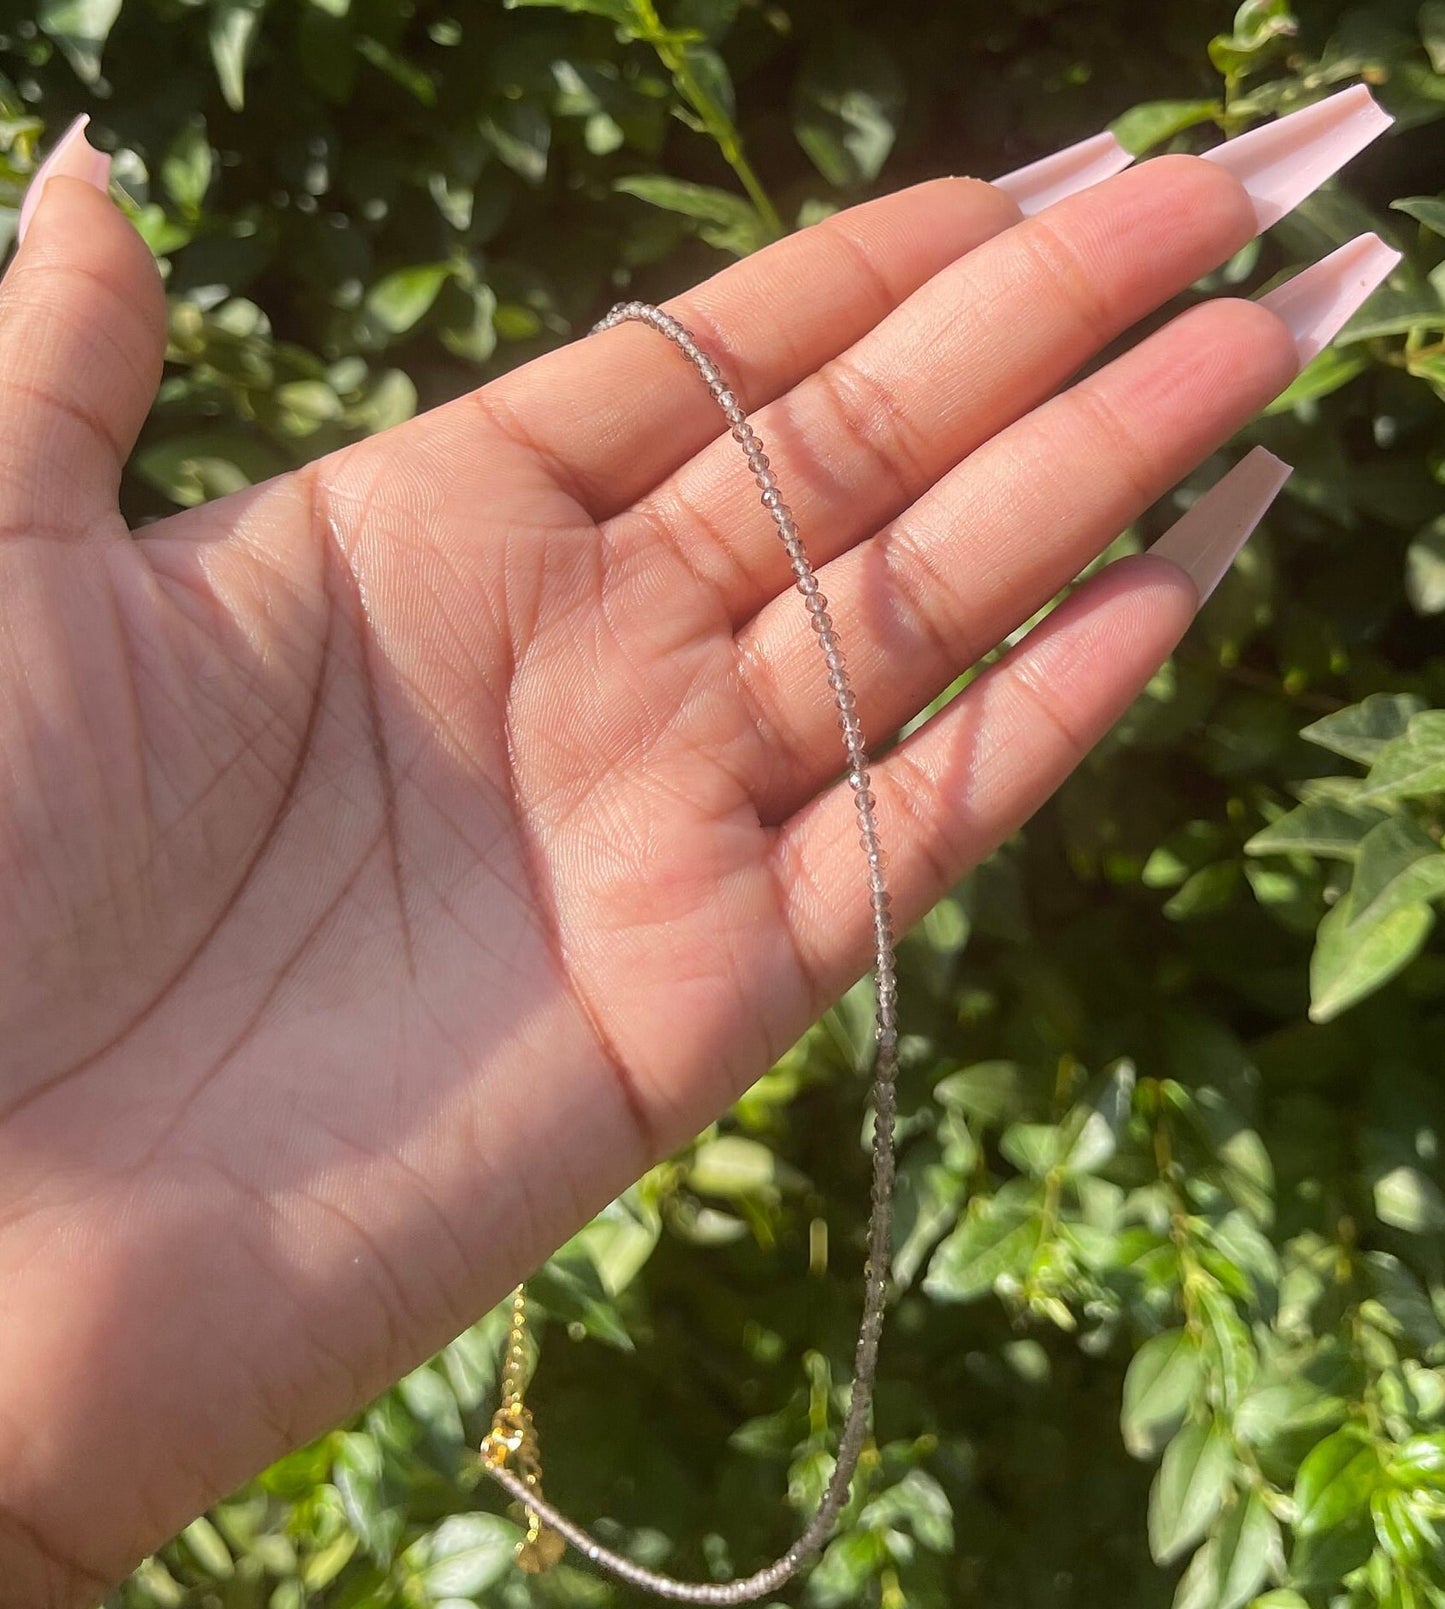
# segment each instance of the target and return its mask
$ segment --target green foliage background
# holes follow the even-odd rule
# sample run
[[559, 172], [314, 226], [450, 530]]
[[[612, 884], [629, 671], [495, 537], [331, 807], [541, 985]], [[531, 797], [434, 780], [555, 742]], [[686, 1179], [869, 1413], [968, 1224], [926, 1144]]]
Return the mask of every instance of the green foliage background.
[[[1437, 194], [1445, 91], [1445, 4], [1219, 4], [802, 0], [45, 0], [0, 27], [0, 231], [7, 231], [39, 145], [85, 108], [169, 280], [172, 363], [124, 494], [137, 520], [222, 493], [380, 428], [580, 332], [621, 292], [658, 298], [777, 233], [869, 192], [942, 171], [999, 172], [1116, 119], [1131, 145], [1188, 147], [1361, 77], [1399, 118], [1393, 136], [1194, 294], [1253, 290], [1369, 226], [1407, 250], [1407, 264], [1244, 441], [1264, 441], [1298, 467], [1280, 504], [1169, 667], [1051, 806], [938, 907], [904, 945], [905, 1085], [897, 1301], [863, 1478], [839, 1535], [800, 1593], [804, 1604], [1214, 1609], [1445, 1605], [1445, 1083], [1445, 952], [1431, 930], [1445, 887], [1445, 514], [1445, 198]], [[857, 989], [691, 1150], [654, 1171], [553, 1261], [534, 1286], [549, 1319], [535, 1392], [553, 1492], [639, 1558], [698, 1575], [750, 1568], [783, 1547], [823, 1483], [847, 1375], [866, 1187], [863, 1108], [870, 1005]], [[629, 1596], [571, 1565], [532, 1579], [510, 1566], [517, 1528], [476, 1473], [503, 1321], [492, 1314], [347, 1427], [289, 1457], [147, 1562], [112, 1600], [128, 1609], [458, 1609], [465, 1603], [605, 1609]], [[1111, 549], [1135, 547], [1173, 517], [1189, 486]]]

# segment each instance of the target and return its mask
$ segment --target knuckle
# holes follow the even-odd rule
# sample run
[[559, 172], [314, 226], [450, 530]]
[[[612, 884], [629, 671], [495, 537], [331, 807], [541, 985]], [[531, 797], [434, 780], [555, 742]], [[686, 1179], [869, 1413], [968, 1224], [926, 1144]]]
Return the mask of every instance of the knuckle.
[[1031, 288], [1047, 303], [1062, 311], [1096, 345], [1101, 345], [1115, 333], [1116, 320], [1096, 272], [1070, 237], [1045, 215], [1027, 221], [1016, 233], [1018, 248], [1024, 255], [1024, 278], [1033, 282]]
[[915, 440], [913, 428], [889, 387], [854, 359], [843, 356], [819, 372], [818, 380], [827, 410], [834, 415], [848, 440], [868, 453], [876, 471], [884, 477], [894, 498], [908, 501], [928, 479], [921, 445]]
[[1155, 498], [1153, 467], [1157, 454], [1146, 436], [1103, 388], [1086, 383], [1074, 389], [1073, 400], [1079, 420], [1098, 442], [1097, 453], [1100, 462], [1109, 465], [1125, 484], [1132, 500], [1140, 507], [1147, 507]]

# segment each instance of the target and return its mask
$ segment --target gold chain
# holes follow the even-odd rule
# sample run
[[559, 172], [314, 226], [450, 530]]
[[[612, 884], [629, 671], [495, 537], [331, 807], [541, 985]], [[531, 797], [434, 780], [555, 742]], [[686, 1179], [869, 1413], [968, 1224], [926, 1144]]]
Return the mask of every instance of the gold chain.
[[[527, 1324], [525, 1287], [519, 1284], [513, 1295], [499, 1405], [490, 1431], [480, 1447], [484, 1465], [495, 1470], [513, 1462], [532, 1493], [542, 1497], [542, 1474], [539, 1443], [534, 1420], [524, 1400], [527, 1365]], [[541, 1573], [556, 1564], [566, 1550], [565, 1538], [545, 1525], [535, 1508], [523, 1504], [527, 1530], [515, 1553], [518, 1566], [528, 1573]]]

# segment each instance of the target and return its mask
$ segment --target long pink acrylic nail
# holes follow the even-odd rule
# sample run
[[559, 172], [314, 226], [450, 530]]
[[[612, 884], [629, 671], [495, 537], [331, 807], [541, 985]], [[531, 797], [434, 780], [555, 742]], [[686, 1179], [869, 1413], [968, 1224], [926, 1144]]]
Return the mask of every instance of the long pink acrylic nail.
[[1030, 216], [1066, 197], [1086, 189], [1123, 170], [1134, 158], [1109, 131], [1105, 131], [994, 180], [994, 184], [1008, 193], [1016, 202], [1025, 216]]
[[1202, 604], [1214, 590], [1293, 470], [1263, 447], [1255, 447], [1205, 494], [1147, 551], [1152, 555], [1171, 561], [1189, 577]]
[[17, 229], [17, 244], [23, 240], [48, 179], [60, 175], [79, 179], [90, 184], [103, 193], [107, 191], [111, 167], [111, 156], [92, 147], [84, 135], [90, 116], [82, 113], [72, 122], [49, 155], [33, 175], [22, 202]]
[[1223, 143], [1207, 153], [1204, 158], [1228, 170], [1241, 181], [1253, 201], [1261, 230], [1276, 222], [1379, 135], [1394, 120], [1377, 105], [1364, 85], [1359, 84]]
[[1401, 260], [1401, 255], [1372, 232], [1356, 237], [1258, 300], [1283, 320], [1295, 340], [1301, 368], [1321, 352]]

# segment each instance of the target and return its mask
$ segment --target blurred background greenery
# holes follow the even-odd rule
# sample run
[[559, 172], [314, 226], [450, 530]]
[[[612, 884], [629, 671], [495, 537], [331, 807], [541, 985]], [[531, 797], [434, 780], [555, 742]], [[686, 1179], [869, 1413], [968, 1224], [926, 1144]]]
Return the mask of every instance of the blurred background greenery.
[[[998, 173], [1110, 123], [1134, 149], [1190, 148], [1363, 78], [1399, 121], [1344, 177], [1191, 293], [1252, 292], [1366, 227], [1404, 248], [1406, 265], [1239, 446], [1262, 440], [1298, 467], [1277, 509], [1149, 692], [1046, 810], [939, 905], [902, 948], [905, 1077], [896, 1315], [884, 1349], [875, 1432], [840, 1533], [800, 1592], [803, 1604], [1214, 1609], [1445, 1605], [1445, 1006], [1445, 950], [1431, 930], [1445, 887], [1445, 494], [1445, 218], [1438, 119], [1445, 113], [1445, 5], [1103, 0], [551, 0], [41, 0], [0, 18], [0, 236], [43, 146], [83, 109], [170, 287], [171, 362], [124, 492], [136, 521], [234, 489], [403, 418], [579, 333], [622, 293], [658, 299], [773, 236], [868, 193], [943, 172]], [[750, 1569], [785, 1545], [823, 1484], [848, 1373], [863, 1225], [870, 998], [860, 986], [690, 1150], [655, 1170], [554, 1259], [535, 1284], [545, 1362], [534, 1387], [552, 1493], [638, 1559], [702, 1577]], [[349, 1425], [287, 1458], [145, 1563], [111, 1601], [128, 1609], [459, 1609], [466, 1603], [606, 1609], [631, 1597], [574, 1565], [523, 1577], [510, 1560], [519, 1529], [476, 1468], [495, 1384], [502, 1315], [489, 1315]], [[1239, 451], [1237, 445], [1115, 543], [1111, 555], [1144, 542]]]

